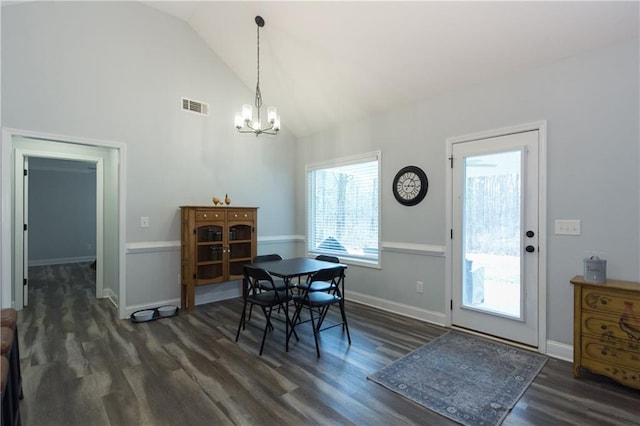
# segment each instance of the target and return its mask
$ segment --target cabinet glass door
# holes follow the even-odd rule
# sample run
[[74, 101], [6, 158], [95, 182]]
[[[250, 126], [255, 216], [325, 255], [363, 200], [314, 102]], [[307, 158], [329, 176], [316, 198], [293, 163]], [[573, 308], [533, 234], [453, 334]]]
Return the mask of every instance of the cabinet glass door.
[[223, 278], [223, 256], [224, 252], [223, 239], [223, 227], [216, 225], [205, 225], [197, 228], [197, 248], [196, 259], [197, 265], [196, 272], [197, 284], [203, 284]]
[[229, 227], [229, 275], [237, 277], [242, 276], [244, 264], [251, 263], [252, 245], [252, 226], [248, 224], [234, 224]]

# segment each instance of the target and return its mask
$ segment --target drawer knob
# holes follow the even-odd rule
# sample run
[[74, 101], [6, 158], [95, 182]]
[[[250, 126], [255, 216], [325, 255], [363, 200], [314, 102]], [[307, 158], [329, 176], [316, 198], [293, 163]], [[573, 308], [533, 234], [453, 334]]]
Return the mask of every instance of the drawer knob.
[[600, 328], [603, 330], [606, 330], [607, 328], [608, 327], [604, 324], [602, 324]]
[[607, 305], [607, 299], [605, 298], [601, 298], [601, 300], [600, 300], [602, 305]]
[[208, 214], [203, 214], [203, 218], [204, 216], [206, 219], [207, 215]]
[[243, 216], [246, 218], [249, 216], [246, 214]]

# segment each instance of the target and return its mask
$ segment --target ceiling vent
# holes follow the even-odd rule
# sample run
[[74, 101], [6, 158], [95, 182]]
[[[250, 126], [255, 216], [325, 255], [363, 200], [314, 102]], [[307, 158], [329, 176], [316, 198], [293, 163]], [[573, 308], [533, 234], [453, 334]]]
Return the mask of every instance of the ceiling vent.
[[189, 99], [182, 97], [182, 110], [185, 111], [191, 112], [202, 115], [209, 116], [209, 105], [205, 103], [198, 101]]

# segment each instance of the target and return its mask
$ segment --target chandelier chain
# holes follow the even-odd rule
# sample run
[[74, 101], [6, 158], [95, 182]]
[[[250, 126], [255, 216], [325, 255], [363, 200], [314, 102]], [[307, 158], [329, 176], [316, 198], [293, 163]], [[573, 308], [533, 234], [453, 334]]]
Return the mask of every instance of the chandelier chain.
[[258, 110], [258, 121], [260, 118], [260, 109], [262, 105], [262, 97], [260, 87], [260, 38], [259, 36], [260, 26], [257, 26], [257, 81], [256, 90], [255, 105]]

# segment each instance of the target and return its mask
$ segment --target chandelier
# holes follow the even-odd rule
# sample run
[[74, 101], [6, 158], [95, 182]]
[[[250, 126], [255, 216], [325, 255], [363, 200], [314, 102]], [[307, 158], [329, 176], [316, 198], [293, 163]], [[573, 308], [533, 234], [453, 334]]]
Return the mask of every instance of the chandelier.
[[262, 97], [260, 89], [260, 41], [259, 36], [260, 28], [265, 26], [265, 20], [260, 16], [256, 16], [255, 21], [257, 25], [257, 81], [255, 99], [255, 105], [256, 115], [254, 118], [252, 105], [246, 104], [242, 105], [242, 111], [235, 114], [235, 126], [240, 133], [254, 133], [256, 137], [262, 134], [276, 135], [280, 128], [280, 118], [275, 107], [267, 107], [267, 118], [264, 129], [262, 126], [261, 117]]

